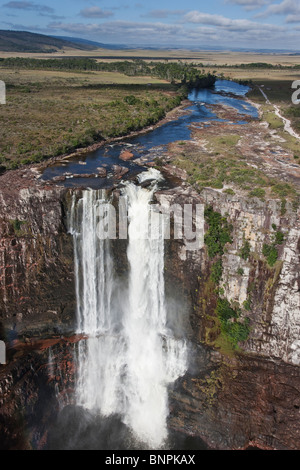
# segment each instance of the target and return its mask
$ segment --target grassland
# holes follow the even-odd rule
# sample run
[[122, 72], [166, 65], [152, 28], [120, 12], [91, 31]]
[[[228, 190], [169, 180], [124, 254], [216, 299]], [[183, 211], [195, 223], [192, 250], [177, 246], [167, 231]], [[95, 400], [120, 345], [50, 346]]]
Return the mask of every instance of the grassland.
[[101, 72], [86, 72], [20, 71], [1, 69], [0, 79], [5, 81], [7, 88], [7, 104], [0, 106], [0, 164], [7, 169], [17, 168], [21, 164], [27, 164], [70, 152], [76, 148], [89, 145], [97, 141], [127, 134], [152, 124], [164, 117], [165, 113], [181, 102], [177, 88], [165, 81], [148, 77], [128, 77], [119, 73]]
[[[177, 88], [166, 81], [149, 77], [128, 76], [114, 72], [75, 72], [43, 70], [18, 70], [1, 68], [0, 79], [7, 83], [7, 105], [0, 107], [1, 128], [0, 133], [0, 164], [6, 168], [14, 168], [21, 164], [40, 161], [45, 158], [70, 152], [79, 147], [89, 145], [98, 140], [124, 135], [156, 122], [164, 116], [166, 112], [178, 103]], [[244, 80], [252, 82], [252, 90], [247, 96], [261, 106], [261, 120], [269, 123], [270, 128], [276, 130], [285, 141], [281, 145], [294, 153], [295, 163], [300, 157], [300, 142], [283, 131], [283, 122], [274, 113], [273, 104], [278, 104], [283, 115], [291, 120], [294, 130], [300, 133], [300, 106], [293, 105], [291, 101], [292, 92], [291, 83], [299, 78], [300, 70], [269, 68], [265, 69], [241, 68], [237, 65], [258, 62], [265, 62], [275, 66], [292, 67], [299, 64], [299, 56], [286, 54], [263, 54], [177, 50], [114, 50], [100, 49], [92, 52], [92, 56], [101, 60], [114, 61], [120, 58], [148, 57], [149, 61], [164, 57], [171, 61], [177, 61], [184, 58], [188, 62], [203, 64], [205, 72], [216, 72], [219, 76], [235, 80]], [[91, 51], [64, 50], [64, 55], [59, 52], [51, 54], [10, 53], [0, 52], [0, 57], [29, 57], [34, 58], [79, 57], [91, 57]], [[221, 157], [225, 153], [230, 156], [235, 145], [226, 135], [225, 139], [209, 136], [210, 143]], [[272, 105], [267, 105], [258, 87], [262, 85]], [[213, 179], [217, 186], [221, 186], [222, 170], [219, 177]], [[128, 96], [134, 96], [135, 100], [128, 100]]]
[[231, 133], [232, 129], [223, 129], [222, 136], [218, 136], [199, 131], [194, 136], [198, 135], [205, 138], [205, 143], [206, 149], [202, 150], [198, 147], [188, 143], [180, 148], [175, 144], [170, 147], [173, 157], [172, 161], [176, 167], [180, 168], [186, 171], [188, 178], [188, 182], [198, 190], [209, 187], [221, 190], [225, 193], [234, 195], [236, 191], [242, 191], [249, 198], [257, 197], [262, 200], [274, 198], [287, 199], [297, 202], [297, 192], [294, 187], [293, 183], [279, 178], [275, 170], [267, 173], [262, 165], [249, 166], [251, 163], [251, 155], [245, 155], [238, 144], [245, 138], [241, 135]]
[[148, 58], [149, 60], [166, 58], [169, 60], [184, 60], [188, 62], [192, 61], [195, 63], [202, 63], [206, 66], [212, 67], [216, 67], [224, 65], [238, 65], [242, 63], [248, 64], [255, 62], [262, 62], [269, 63], [273, 65], [291, 66], [299, 64], [300, 60], [300, 56], [283, 53], [278, 54], [270, 53], [235, 52], [229, 51], [193, 51], [186, 49], [161, 49], [157, 50], [137, 49], [116, 50], [104, 49], [97, 49], [92, 51], [81, 51], [70, 48], [65, 48], [61, 51], [50, 53], [28, 53], [8, 52], [0, 51], [0, 57], [20, 57], [43, 58], [45, 59], [63, 57], [95, 57], [102, 61], [105, 58], [112, 60], [111, 58], [122, 58], [125, 60], [133, 58], [142, 57]]

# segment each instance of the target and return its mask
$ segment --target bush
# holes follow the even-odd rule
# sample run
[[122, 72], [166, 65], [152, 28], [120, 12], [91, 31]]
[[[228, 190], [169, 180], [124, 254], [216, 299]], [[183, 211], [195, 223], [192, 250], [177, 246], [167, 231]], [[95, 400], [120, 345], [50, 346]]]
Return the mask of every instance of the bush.
[[261, 199], [263, 199], [265, 195], [265, 190], [261, 188], [257, 188], [253, 189], [253, 190], [249, 192], [249, 196], [252, 197], [257, 197]]
[[226, 219], [219, 213], [214, 211], [212, 207], [210, 207], [205, 209], [205, 219], [209, 226], [209, 228], [205, 236], [204, 240], [206, 245], [207, 245], [209, 257], [213, 258], [217, 255], [224, 255], [224, 247], [226, 243], [232, 243], [232, 239], [230, 235], [232, 228], [228, 223]]
[[124, 102], [130, 105], [135, 105], [141, 102], [140, 101], [140, 100], [133, 95], [129, 95], [124, 98]]
[[246, 298], [248, 299], [243, 302], [243, 306], [245, 310], [250, 311], [251, 307], [251, 302], [250, 298]]
[[248, 259], [250, 255], [251, 247], [249, 241], [246, 240], [243, 245], [243, 246], [240, 251], [240, 255], [242, 258], [242, 259], [246, 260]]
[[228, 188], [224, 190], [223, 193], [230, 195], [235, 195], [235, 191], [230, 188]]
[[250, 321], [248, 317], [242, 322], [238, 321], [240, 314], [240, 310], [237, 311], [232, 308], [228, 300], [219, 298], [217, 303], [217, 307], [216, 311], [221, 324], [221, 333], [227, 338], [234, 348], [237, 348], [239, 342], [247, 340], [250, 332], [250, 326], [249, 328]]
[[278, 258], [278, 253], [276, 248], [273, 243], [272, 245], [265, 244], [264, 243], [262, 252], [263, 254], [267, 259], [268, 264], [272, 267], [273, 267], [276, 262]]
[[280, 231], [276, 231], [275, 236], [275, 244], [279, 244], [279, 245], [283, 243], [284, 239], [284, 234]]
[[21, 236], [22, 234], [22, 225], [26, 224], [26, 222], [25, 221], [21, 221], [18, 219], [12, 219], [14, 220], [10, 220], [11, 225], [13, 229], [15, 235], [17, 236]]
[[220, 258], [217, 262], [212, 265], [211, 276], [211, 280], [217, 284], [219, 284], [220, 280], [221, 280], [223, 267], [222, 265], [222, 261]]

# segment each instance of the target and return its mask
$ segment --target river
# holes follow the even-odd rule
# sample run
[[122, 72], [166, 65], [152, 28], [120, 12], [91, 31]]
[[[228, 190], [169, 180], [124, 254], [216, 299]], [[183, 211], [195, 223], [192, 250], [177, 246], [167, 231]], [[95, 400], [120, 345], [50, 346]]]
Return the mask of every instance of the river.
[[[168, 144], [178, 140], [191, 140], [191, 126], [204, 121], [206, 126], [215, 121], [226, 122], [226, 120], [219, 119], [208, 106], [213, 105], [223, 105], [230, 106], [236, 109], [240, 115], [240, 119], [237, 124], [247, 123], [246, 117], [258, 118], [258, 110], [245, 99], [245, 95], [249, 91], [249, 87], [228, 80], [217, 80], [214, 87], [209, 89], [192, 89], [188, 97], [190, 104], [179, 118], [157, 127], [151, 131], [129, 138], [124, 138], [120, 143], [111, 143], [104, 145], [96, 150], [86, 154], [68, 158], [60, 161], [46, 168], [42, 177], [45, 181], [65, 176], [65, 180], [60, 183], [67, 187], [89, 187], [95, 189], [112, 187], [115, 182], [112, 170], [113, 164], [128, 168], [129, 172], [125, 175], [124, 179], [131, 178], [147, 168], [137, 164], [136, 160], [150, 161], [164, 152]], [[83, 175], [99, 173], [97, 169], [103, 166], [107, 169], [107, 178], [96, 178], [74, 177], [74, 175]], [[135, 155], [131, 161], [122, 161], [119, 157], [123, 150], [128, 150]]]

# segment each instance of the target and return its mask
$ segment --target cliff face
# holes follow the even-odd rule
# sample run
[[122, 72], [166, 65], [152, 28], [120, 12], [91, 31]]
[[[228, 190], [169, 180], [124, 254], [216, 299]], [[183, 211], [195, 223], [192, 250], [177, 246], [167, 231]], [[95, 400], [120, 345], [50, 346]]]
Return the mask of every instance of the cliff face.
[[45, 186], [36, 182], [21, 170], [13, 174], [9, 172], [1, 177], [0, 203], [1, 207], [0, 224], [0, 321], [11, 339], [16, 334], [24, 333], [30, 335], [34, 334], [34, 329], [39, 336], [42, 330], [49, 329], [50, 333], [64, 329], [67, 323], [73, 323], [75, 307], [74, 301], [73, 256], [72, 238], [66, 232], [64, 208], [66, 192], [63, 188]]
[[[220, 214], [231, 224], [231, 243], [226, 243], [222, 260], [222, 272], [218, 286], [212, 280], [213, 260], [209, 258], [207, 245], [197, 251], [185, 251], [185, 242], [169, 241], [166, 264], [166, 276], [172, 280], [179, 279], [186, 289], [186, 298], [190, 305], [190, 325], [189, 338], [191, 350], [189, 372], [178, 384], [172, 396], [172, 410], [170, 426], [200, 436], [210, 445], [217, 448], [246, 448], [254, 445], [262, 448], [299, 449], [299, 374], [299, 345], [300, 297], [299, 288], [300, 240], [299, 213], [288, 203], [283, 210], [280, 201], [246, 200], [240, 197], [227, 195], [218, 190], [204, 189], [200, 195], [187, 186], [173, 190], [157, 192], [156, 196], [161, 205], [176, 204], [204, 204]], [[238, 341], [236, 345], [227, 337], [217, 312], [219, 298], [228, 300], [232, 308], [240, 312], [241, 319], [249, 318], [249, 331], [244, 341]], [[271, 267], [263, 252], [265, 245], [271, 246], [275, 231], [279, 233], [280, 243], [275, 246], [278, 258]], [[207, 234], [208, 222], [203, 220]]]
[[[250, 304], [242, 312], [250, 318], [251, 327], [249, 336], [242, 346], [243, 351], [281, 360], [299, 366], [299, 356], [300, 288], [299, 266], [300, 262], [300, 224], [299, 213], [288, 202], [283, 215], [280, 201], [271, 200], [264, 202], [256, 198], [248, 201], [238, 197], [227, 195], [218, 190], [204, 189], [200, 195], [190, 188], [156, 192], [156, 197], [161, 204], [203, 204], [211, 207], [228, 221], [232, 227], [231, 235], [232, 243], [227, 243], [222, 258], [222, 274], [219, 284], [222, 298], [226, 298], [234, 305], [241, 308], [246, 303]], [[196, 322], [201, 323], [198, 334], [199, 340], [209, 342], [209, 328], [207, 324], [207, 316], [214, 315], [215, 305], [215, 288], [210, 299], [207, 294], [211, 290], [210, 277], [213, 263], [209, 257], [205, 246], [197, 251], [185, 250], [184, 243], [177, 242], [177, 255], [172, 249], [172, 262], [176, 261], [178, 269], [174, 269], [190, 289], [194, 311], [192, 315], [197, 317]], [[263, 253], [264, 245], [270, 246], [274, 238], [274, 230], [281, 233], [283, 240], [276, 246], [278, 260], [271, 266]], [[245, 242], [249, 243], [249, 251], [246, 258], [241, 255]], [[203, 221], [206, 233], [208, 228], [207, 222]]]
[[47, 443], [49, 430], [55, 421], [59, 412], [62, 407], [69, 404], [69, 396], [73, 394], [75, 376], [73, 352], [74, 344], [78, 339], [74, 337], [67, 340], [62, 339], [42, 340], [33, 344], [17, 344], [13, 350], [8, 350], [8, 363], [5, 367], [0, 367], [0, 450], [20, 450], [43, 449]]
[[[246, 448], [250, 445], [264, 448], [299, 449], [299, 390], [300, 365], [299, 215], [289, 203], [283, 208], [280, 201], [247, 200], [211, 189], [204, 189], [200, 195], [185, 184], [177, 188], [156, 192], [156, 198], [160, 204], [200, 204], [210, 207], [232, 226], [231, 235], [232, 243], [226, 243], [222, 257], [222, 271], [218, 286], [211, 279], [215, 260], [211, 259], [206, 246], [194, 251], [187, 250], [183, 240], [166, 241], [165, 278], [168, 298], [172, 300], [169, 315], [175, 327], [186, 330], [190, 349], [190, 362], [188, 371], [171, 392], [169, 425], [172, 430], [200, 437], [212, 448]], [[72, 398], [75, 372], [72, 340], [59, 340], [60, 335], [74, 328], [75, 304], [72, 239], [66, 229], [66, 216], [69, 194], [64, 188], [48, 186], [23, 176], [21, 171], [15, 173], [14, 187], [6, 175], [2, 176], [0, 199], [2, 210], [0, 220], [0, 319], [9, 341], [17, 336], [25, 337], [25, 343], [9, 352], [9, 364], [0, 370], [1, 420], [5, 441], [17, 448], [45, 448], [47, 441], [47, 429], [55, 419], [60, 403], [68, 403], [68, 393]], [[216, 310], [219, 299], [227, 299], [233, 309], [240, 312], [241, 321], [249, 317], [249, 331], [243, 340], [234, 345], [224, 333]], [[113, 250], [119, 276], [127, 276], [126, 243], [113, 241]], [[277, 231], [282, 234], [276, 245], [277, 259], [270, 264], [264, 251], [264, 245], [271, 246]], [[51, 341], [30, 345], [30, 337], [55, 335], [54, 345]], [[203, 220], [206, 234], [209, 228], [208, 222]], [[24, 442], [23, 433], [26, 428], [27, 436]]]

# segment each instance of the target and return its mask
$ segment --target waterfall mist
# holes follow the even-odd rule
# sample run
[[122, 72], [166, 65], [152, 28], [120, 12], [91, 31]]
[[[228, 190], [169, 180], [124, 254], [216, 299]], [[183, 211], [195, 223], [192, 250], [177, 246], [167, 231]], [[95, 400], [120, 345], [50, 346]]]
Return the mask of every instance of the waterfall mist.
[[[150, 190], [127, 182], [122, 191], [128, 202], [128, 241], [127, 254], [129, 269], [126, 285], [121, 286], [115, 273], [110, 240], [98, 236], [97, 230], [103, 230], [105, 226], [99, 225], [99, 206], [107, 204], [106, 192], [86, 190], [77, 202], [74, 196], [70, 217], [70, 230], [74, 238], [74, 248], [77, 306], [77, 317], [78, 333], [83, 334], [87, 337], [79, 342], [77, 354], [77, 365], [76, 398], [77, 404], [91, 411], [99, 413], [103, 416], [119, 415], [137, 440], [144, 443], [146, 447], [159, 448], [163, 446], [167, 438], [168, 396], [168, 386], [185, 373], [187, 366], [187, 348], [184, 340], [175, 338], [168, 326], [164, 279], [164, 243], [162, 222], [159, 216], [149, 218], [150, 203], [157, 185], [153, 182]], [[148, 175], [151, 180], [155, 176], [153, 170]], [[121, 289], [122, 293], [119, 297], [117, 292]]]

